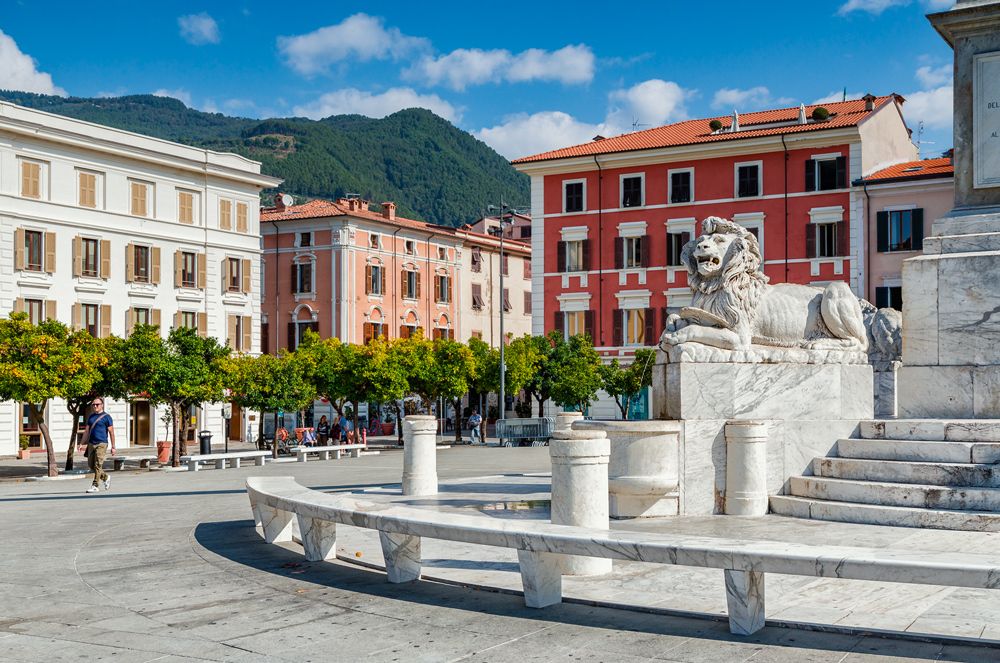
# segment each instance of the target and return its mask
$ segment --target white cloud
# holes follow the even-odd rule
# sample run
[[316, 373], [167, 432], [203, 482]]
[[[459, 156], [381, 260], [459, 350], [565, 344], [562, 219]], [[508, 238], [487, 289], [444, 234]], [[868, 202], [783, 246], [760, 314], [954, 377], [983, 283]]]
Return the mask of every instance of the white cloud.
[[0, 31], [0, 61], [3, 65], [0, 69], [0, 89], [14, 90], [34, 93], [67, 96], [67, 92], [53, 83], [51, 75], [37, 70], [37, 62], [30, 56], [21, 52], [13, 38]]
[[516, 55], [505, 49], [457, 49], [450, 53], [438, 56], [425, 55], [403, 74], [408, 78], [420, 80], [430, 85], [442, 85], [458, 91], [463, 91], [469, 86], [504, 80], [514, 83], [536, 80], [557, 81], [566, 84], [588, 83], [593, 79], [596, 59], [590, 48], [584, 45], [570, 46], [551, 52], [540, 49], [529, 49]]
[[541, 112], [530, 115], [521, 113], [504, 118], [504, 123], [490, 128], [485, 128], [472, 133], [509, 160], [590, 141], [596, 134], [603, 134], [607, 131], [604, 124], [595, 125], [582, 122], [563, 112]]
[[[814, 105], [846, 101], [844, 90], [832, 92], [825, 96], [813, 101], [807, 105]], [[861, 99], [865, 93], [846, 93], [846, 100], [852, 100]]]
[[719, 90], [715, 93], [711, 106], [715, 109], [736, 110], [743, 112], [768, 106], [773, 102], [768, 87], [758, 86], [745, 90], [724, 88]]
[[314, 102], [293, 107], [293, 115], [315, 119], [321, 119], [332, 115], [349, 114], [359, 114], [374, 118], [381, 118], [403, 109], [417, 107], [427, 109], [452, 122], [457, 122], [460, 118], [460, 113], [448, 102], [435, 95], [422, 95], [409, 88], [392, 88], [380, 94], [350, 88], [324, 94]]
[[216, 44], [221, 41], [221, 34], [217, 23], [206, 11], [201, 13], [182, 16], [177, 19], [180, 30], [180, 36], [192, 45]]
[[687, 119], [687, 112], [682, 103], [695, 93], [682, 88], [674, 82], [657, 79], [651, 79], [627, 89], [619, 89], [609, 94], [610, 107], [605, 124], [618, 130], [613, 133], [621, 133], [631, 128], [633, 120], [644, 125], [659, 126], [667, 123]]
[[903, 108], [903, 112], [911, 128], [915, 129], [918, 122], [923, 121], [928, 128], [945, 129], [952, 127], [953, 115], [953, 86], [949, 84], [935, 89], [915, 92], [904, 96], [907, 100]]
[[313, 75], [323, 71], [333, 64], [349, 59], [364, 61], [390, 58], [397, 59], [412, 52], [429, 49], [429, 41], [423, 38], [406, 36], [397, 28], [385, 28], [383, 19], [358, 12], [336, 25], [324, 27], [303, 35], [278, 37], [277, 46], [288, 65], [303, 75]]
[[[877, 16], [886, 10], [892, 7], [906, 6], [911, 4], [911, 0], [849, 0], [838, 8], [838, 14], [843, 16], [855, 11], [863, 11]], [[942, 11], [951, 8], [954, 4], [954, 0], [922, 0], [921, 5], [928, 11]]]
[[953, 78], [953, 67], [950, 65], [944, 65], [935, 69], [930, 66], [924, 66], [919, 68], [916, 73], [916, 77], [924, 89], [938, 87], [946, 84], [950, 84]]
[[187, 107], [192, 107], [191, 97], [190, 93], [181, 88], [174, 90], [169, 90], [161, 88], [152, 93], [154, 96], [175, 98], [183, 102]]

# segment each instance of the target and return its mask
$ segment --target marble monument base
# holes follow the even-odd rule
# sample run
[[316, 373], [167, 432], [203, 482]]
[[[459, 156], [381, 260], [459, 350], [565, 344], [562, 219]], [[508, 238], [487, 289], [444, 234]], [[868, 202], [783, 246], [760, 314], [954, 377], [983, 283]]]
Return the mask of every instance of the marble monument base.
[[857, 436], [860, 421], [873, 418], [873, 371], [870, 365], [832, 364], [737, 364], [661, 363], [654, 367], [652, 394], [653, 417], [680, 420], [678, 510], [680, 515], [724, 514], [727, 482], [727, 454], [726, 423], [735, 420], [758, 420], [767, 427], [765, 482], [768, 494], [788, 493], [788, 477], [812, 474], [812, 458], [834, 454], [838, 439]]

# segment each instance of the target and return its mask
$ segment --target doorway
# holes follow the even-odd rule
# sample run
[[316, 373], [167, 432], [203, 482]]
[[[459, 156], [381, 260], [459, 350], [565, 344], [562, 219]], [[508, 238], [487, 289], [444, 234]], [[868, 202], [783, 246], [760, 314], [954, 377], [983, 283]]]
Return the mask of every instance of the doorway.
[[243, 411], [236, 403], [231, 403], [231, 417], [227, 422], [226, 433], [230, 442], [242, 441], [243, 435]]
[[132, 403], [129, 409], [129, 426], [130, 444], [135, 445], [151, 445], [151, 409], [148, 401], [140, 400]]

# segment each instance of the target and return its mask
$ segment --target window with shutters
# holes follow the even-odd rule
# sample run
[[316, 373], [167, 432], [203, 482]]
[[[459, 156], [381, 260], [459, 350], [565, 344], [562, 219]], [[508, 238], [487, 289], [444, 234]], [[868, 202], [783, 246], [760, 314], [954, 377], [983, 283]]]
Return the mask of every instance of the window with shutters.
[[183, 252], [181, 256], [181, 287], [195, 288], [197, 281], [197, 254], [192, 252]]
[[417, 284], [418, 276], [417, 272], [408, 270], [404, 272], [404, 282], [405, 286], [403, 290], [403, 298], [415, 299], [418, 298], [417, 289]]
[[151, 315], [151, 310], [148, 308], [132, 308], [133, 317], [132, 321], [133, 327], [139, 325], [148, 325], [152, 324]]
[[531, 263], [530, 258], [526, 258], [522, 260], [523, 264], [523, 279], [531, 279]]
[[904, 209], [878, 213], [879, 231], [879, 245], [878, 250], [881, 252], [910, 251], [922, 249], [923, 231], [922, 209]]
[[43, 312], [44, 308], [44, 303], [42, 300], [32, 299], [24, 299], [24, 312], [28, 314], [29, 320], [31, 324], [36, 325], [45, 320]]
[[446, 275], [439, 275], [435, 277], [437, 281], [436, 288], [437, 302], [442, 303], [448, 303], [450, 300], [450, 278]]
[[524, 291], [524, 311], [525, 315], [531, 315], [532, 309], [531, 295], [531, 291]]
[[415, 245], [414, 241], [410, 240], [406, 240], [404, 243], [404, 249], [406, 254], [415, 255]]
[[645, 344], [645, 309], [627, 309], [624, 311], [625, 341], [625, 345], [641, 345]]
[[681, 257], [681, 252], [685, 244], [690, 241], [691, 233], [687, 232], [668, 232], [666, 237], [667, 239], [667, 266], [677, 267], [682, 266]]
[[380, 337], [387, 337], [387, 329], [385, 324], [381, 322], [377, 322], [375, 323], [370, 323], [371, 335], [372, 339], [377, 339]]
[[369, 233], [369, 247], [375, 249], [380, 248], [380, 235], [376, 233]]
[[95, 304], [81, 304], [81, 321], [82, 329], [86, 331], [94, 338], [98, 338], [99, 334], [99, 305]]
[[97, 239], [83, 238], [81, 242], [81, 249], [82, 253], [81, 260], [81, 272], [82, 276], [91, 277], [98, 277], [99, 271], [99, 242]]
[[96, 208], [98, 205], [98, 181], [99, 177], [97, 173], [77, 170], [78, 184], [78, 204], [83, 207]]
[[247, 203], [241, 202], [237, 202], [236, 207], [236, 231], [245, 233], [248, 232], [248, 207]]
[[219, 227], [223, 230], [232, 230], [232, 200], [222, 199], [220, 200], [219, 215]]
[[643, 205], [644, 191], [644, 175], [625, 175], [621, 176], [621, 207], [638, 207]]
[[761, 186], [761, 174], [762, 162], [753, 162], [751, 163], [739, 163], [735, 164], [736, 198], [755, 197], [762, 195]]
[[369, 265], [370, 275], [369, 294], [379, 295], [383, 295], [384, 267], [380, 265]]
[[303, 232], [299, 234], [299, 247], [307, 247], [312, 246], [312, 232]]
[[879, 308], [892, 308], [901, 311], [903, 306], [902, 291], [902, 287], [875, 287], [876, 292], [875, 305]]
[[642, 267], [642, 249], [643, 237], [625, 237], [623, 243], [624, 256], [623, 261], [624, 267], [629, 268]]
[[438, 259], [444, 261], [448, 261], [448, 249], [444, 247], [438, 247]]
[[241, 261], [237, 258], [227, 258], [227, 292], [241, 292]]
[[313, 293], [312, 263], [301, 263], [296, 265], [296, 293]]
[[835, 257], [839, 256], [837, 242], [837, 223], [823, 223], [821, 224], [813, 224], [816, 234], [816, 257], [822, 258], [829, 257]]
[[481, 251], [480, 247], [473, 247], [470, 254], [471, 256], [471, 270], [474, 272], [481, 272], [482, 268], [482, 260]]
[[503, 276], [509, 276], [509, 254], [503, 254], [501, 261], [501, 268]]
[[503, 308], [504, 312], [512, 310], [512, 306], [510, 302], [509, 295], [509, 288], [504, 288], [502, 293], [503, 303]]
[[195, 194], [187, 191], [178, 191], [177, 201], [178, 203], [178, 222], [186, 224], [194, 224], [195, 220]]
[[575, 241], [566, 241], [566, 271], [583, 271], [583, 245], [585, 240], [579, 240]]
[[197, 312], [187, 311], [182, 311], [179, 313], [180, 319], [179, 317], [180, 326], [187, 328], [197, 329], [198, 325]]
[[45, 172], [45, 165], [40, 162], [32, 161], [25, 159], [20, 159], [21, 177], [21, 195], [28, 198], [41, 199], [44, 186], [42, 179]]
[[472, 298], [472, 308], [478, 310], [482, 309], [484, 306], [484, 301], [482, 295], [482, 284], [471, 284], [472, 292], [471, 291]]
[[133, 271], [133, 281], [141, 283], [149, 283], [151, 278], [150, 259], [150, 248], [146, 246], [135, 245], [133, 248], [134, 252]]
[[833, 190], [847, 187], [848, 183], [847, 170], [847, 161], [846, 157], [834, 154], [817, 156], [811, 159], [806, 160], [806, 191], [816, 191]]
[[152, 198], [152, 184], [144, 182], [130, 180], [130, 194], [131, 198], [130, 213], [135, 216], [152, 216], [152, 211], [150, 203]]
[[42, 271], [44, 254], [43, 249], [43, 233], [39, 231], [24, 231], [25, 245], [25, 269], [31, 271]]
[[585, 180], [574, 180], [572, 181], [564, 181], [563, 185], [564, 189], [564, 202], [563, 213], [575, 213], [585, 211]]
[[571, 311], [564, 313], [564, 333], [567, 340], [574, 335], [586, 333], [585, 322], [585, 311]]
[[693, 168], [688, 169], [670, 170], [668, 173], [669, 199], [671, 204], [679, 204], [688, 203], [693, 201]]

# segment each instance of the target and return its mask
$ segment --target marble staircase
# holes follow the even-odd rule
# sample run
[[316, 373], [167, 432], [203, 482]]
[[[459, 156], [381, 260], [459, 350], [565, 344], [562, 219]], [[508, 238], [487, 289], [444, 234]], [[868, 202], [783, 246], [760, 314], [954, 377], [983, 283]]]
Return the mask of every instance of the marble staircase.
[[813, 459], [811, 475], [790, 477], [787, 487], [789, 494], [770, 496], [770, 512], [787, 516], [856, 523], [980, 531], [1000, 531], [1000, 420], [921, 420], [879, 420], [861, 422], [859, 438], [839, 439], [835, 455]]

